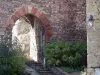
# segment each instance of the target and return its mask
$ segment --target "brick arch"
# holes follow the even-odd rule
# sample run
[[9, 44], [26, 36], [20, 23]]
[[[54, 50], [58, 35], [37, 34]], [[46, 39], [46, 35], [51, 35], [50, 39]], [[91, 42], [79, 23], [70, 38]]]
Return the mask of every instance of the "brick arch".
[[7, 25], [8, 23], [7, 29], [12, 29], [16, 21], [17, 20], [21, 17], [27, 14], [31, 14], [36, 17], [45, 25], [46, 33], [46, 42], [50, 42], [50, 39], [53, 33], [52, 30], [51, 26], [48, 19], [46, 17], [44, 13], [33, 7], [23, 7], [21, 8], [12, 15], [11, 16], [8, 20], [8, 21]]

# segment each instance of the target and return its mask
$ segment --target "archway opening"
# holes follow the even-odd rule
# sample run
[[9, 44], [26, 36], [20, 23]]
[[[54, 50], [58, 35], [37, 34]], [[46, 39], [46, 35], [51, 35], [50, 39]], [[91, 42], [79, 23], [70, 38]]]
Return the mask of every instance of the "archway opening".
[[[6, 28], [8, 32], [7, 32], [7, 35], [9, 35], [9, 33], [13, 33], [14, 30], [12, 29], [15, 28], [15, 31], [17, 27], [19, 28], [17, 33], [15, 33], [15, 35], [12, 34], [12, 38], [11, 39], [14, 40], [14, 35], [18, 41], [21, 40], [19, 43], [21, 43], [23, 45], [22, 48], [24, 48], [22, 50], [24, 49], [25, 50], [25, 47], [27, 49], [26, 52], [27, 52], [28, 49], [28, 53], [26, 53], [26, 56], [31, 57], [34, 61], [44, 64], [44, 67], [46, 63], [45, 63], [45, 50], [44, 50], [45, 43], [47, 43], [50, 42], [51, 39], [51, 36], [52, 36], [53, 32], [52, 32], [52, 29], [51, 27], [50, 24], [47, 18], [46, 18], [46, 16], [43, 14], [44, 13], [33, 7], [23, 7], [21, 8], [15, 12], [13, 13], [13, 15], [11, 15], [10, 19], [8, 20], [8, 25], [7, 28]], [[27, 40], [29, 39], [29, 41], [26, 44], [25, 43], [23, 44], [22, 41]], [[25, 25], [23, 24], [23, 25], [21, 25], [21, 23], [23, 23], [26, 22], [26, 24]], [[34, 49], [33, 45], [36, 46], [36, 49]], [[16, 26], [16, 24], [20, 24], [18, 26]], [[24, 28], [26, 28], [27, 30], [26, 32]], [[35, 40], [35, 45], [33, 40]], [[23, 25], [27, 27], [23, 27]], [[28, 39], [24, 39], [24, 37]], [[15, 35], [18, 35], [17, 37]], [[25, 32], [23, 33], [23, 31]], [[29, 37], [27, 35], [29, 35]], [[26, 35], [27, 37], [25, 37]], [[21, 21], [21, 20], [23, 20]], [[20, 26], [22, 26], [20, 27]], [[11, 36], [9, 38], [11, 37]], [[23, 40], [22, 39], [23, 38]], [[17, 22], [17, 23], [16, 23]], [[21, 28], [22, 27], [22, 28]], [[23, 33], [23, 34], [22, 34]], [[33, 34], [34, 34], [34, 35]], [[24, 37], [23, 36], [24, 36]], [[28, 47], [27, 47], [28, 46]], [[33, 53], [33, 54], [32, 54]]]
[[15, 23], [15, 24], [12, 29], [12, 43], [14, 43], [17, 39], [17, 43], [20, 44], [21, 44], [22, 49], [25, 53], [25, 55], [28, 59], [33, 60], [36, 62], [38, 62], [42, 63], [43, 61], [43, 50], [42, 45], [43, 47], [43, 41], [46, 41], [42, 39], [44, 39], [43, 36], [44, 32], [43, 34], [43, 23], [41, 23], [41, 21], [32, 15], [31, 14], [27, 14], [27, 15], [20, 17]]

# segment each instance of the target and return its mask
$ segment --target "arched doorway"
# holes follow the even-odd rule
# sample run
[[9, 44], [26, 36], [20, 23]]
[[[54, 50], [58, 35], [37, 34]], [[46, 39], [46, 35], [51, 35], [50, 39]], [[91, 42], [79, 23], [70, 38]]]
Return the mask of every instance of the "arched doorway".
[[[42, 63], [44, 59], [44, 54], [43, 49], [45, 41], [46, 43], [50, 42], [50, 38], [52, 35], [52, 30], [48, 20], [43, 13], [39, 11], [35, 8], [29, 7], [25, 7], [24, 9], [24, 7], [20, 9], [13, 14], [8, 21], [8, 25], [7, 30], [12, 30], [10, 31], [14, 30], [14, 26], [16, 29], [16, 25], [15, 24], [22, 20], [23, 21], [28, 23], [26, 24], [30, 24], [31, 25], [26, 25], [26, 26], [26, 30], [28, 26], [29, 28], [30, 39], [28, 43], [29, 43], [30, 49], [29, 47], [30, 52], [29, 54], [31, 58], [35, 61]], [[27, 38], [23, 33], [23, 35], [19, 35], [18, 33], [16, 34], [20, 36], [17, 37], [22, 44], [22, 42], [24, 41], [20, 41], [20, 39], [22, 40], [22, 38]], [[24, 30], [21, 29], [24, 28], [23, 25], [22, 24], [22, 28], [20, 26], [20, 30], [23, 30], [22, 31], [22, 32], [20, 31], [21, 33], [25, 30], [25, 28]], [[35, 45], [36, 47], [36, 48], [34, 51], [33, 49]], [[34, 39], [36, 43], [34, 44], [33, 45], [34, 41], [33, 41]], [[26, 47], [26, 44], [23, 45]], [[29, 34], [25, 35], [27, 36]], [[12, 36], [13, 38], [13, 33]], [[23, 36], [25, 37], [22, 37]]]

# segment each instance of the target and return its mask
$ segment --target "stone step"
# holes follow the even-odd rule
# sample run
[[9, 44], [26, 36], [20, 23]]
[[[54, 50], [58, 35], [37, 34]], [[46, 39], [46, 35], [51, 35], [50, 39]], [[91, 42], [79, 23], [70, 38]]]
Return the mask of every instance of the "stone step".
[[39, 71], [40, 74], [45, 75], [52, 75], [54, 74], [50, 71], [46, 70], [43, 70]]
[[41, 70], [38, 72], [43, 73], [53, 73], [51, 71], [45, 70]]
[[40, 70], [40, 72], [46, 72], [51, 73], [51, 71], [47, 70]]
[[42, 75], [54, 75], [51, 73], [42, 73]]
[[26, 72], [30, 75], [41, 75], [35, 71], [36, 70], [26, 65], [25, 69], [25, 73]]
[[53, 72], [48, 69], [44, 69], [43, 65], [39, 64], [41, 63], [28, 62], [28, 66], [30, 66], [30, 67], [35, 69], [36, 71], [42, 75], [54, 75]]

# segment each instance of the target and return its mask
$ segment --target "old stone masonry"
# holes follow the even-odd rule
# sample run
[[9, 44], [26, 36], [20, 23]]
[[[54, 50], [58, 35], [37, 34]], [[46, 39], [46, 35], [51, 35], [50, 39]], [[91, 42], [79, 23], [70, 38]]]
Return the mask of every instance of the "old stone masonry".
[[87, 61], [88, 65], [88, 71], [87, 69], [88, 73], [87, 75], [100, 75], [100, 0], [87, 0], [86, 4], [87, 4], [86, 12], [87, 14], [87, 53], [88, 53], [87, 57], [88, 63]]
[[[16, 38], [22, 41], [19, 42], [21, 43], [24, 41], [23, 47], [22, 48], [26, 50], [26, 51], [30, 49], [30, 50], [26, 56], [31, 57], [36, 61], [43, 63], [43, 47], [45, 43], [48, 43], [52, 41], [53, 40], [60, 40], [69, 41], [82, 40], [86, 42], [87, 42], [87, 75], [100, 75], [100, 0], [0, 0], [0, 38], [2, 38], [5, 34], [8, 31], [12, 33], [11, 37], [10, 35], [9, 37], [13, 40], [16, 35], [20, 35]], [[12, 31], [16, 31], [18, 24], [20, 29], [19, 29], [17, 34], [16, 32], [14, 36]], [[33, 42], [35, 47], [36, 45], [36, 50], [34, 50], [32, 53], [33, 48]], [[21, 25], [20, 22], [23, 23], [23, 22], [26, 24]], [[43, 27], [45, 28], [45, 32], [43, 32]], [[26, 28], [27, 30], [27, 31], [24, 29], [22, 28]], [[47, 37], [42, 37], [45, 35]], [[33, 35], [33, 34], [37, 34], [38, 35]], [[30, 54], [33, 53], [33, 52], [36, 54]], [[20, 20], [19, 22], [17, 21]], [[36, 41], [31, 41], [34, 40]]]

